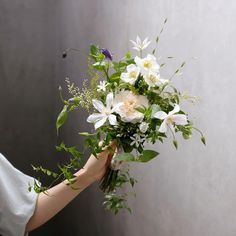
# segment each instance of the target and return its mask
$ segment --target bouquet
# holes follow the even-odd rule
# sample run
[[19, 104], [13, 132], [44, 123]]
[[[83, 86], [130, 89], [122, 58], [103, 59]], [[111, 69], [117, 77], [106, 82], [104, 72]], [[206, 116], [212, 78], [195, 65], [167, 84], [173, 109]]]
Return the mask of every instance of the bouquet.
[[[160, 33], [156, 40], [156, 47], [150, 52], [146, 51], [150, 43], [147, 37], [143, 41], [137, 36], [136, 41], [131, 40], [134, 49], [138, 52], [133, 56], [130, 51], [119, 61], [114, 60], [112, 53], [108, 49], [93, 45], [90, 46], [90, 51], [88, 55], [90, 82], [85, 81], [82, 90], [79, 88], [67, 78], [66, 81], [69, 94], [69, 99], [64, 99], [60, 90], [61, 97], [64, 106], [57, 119], [56, 126], [58, 131], [67, 120], [68, 114], [80, 108], [87, 110], [88, 112], [87, 122], [93, 124], [94, 128], [92, 132], [81, 132], [80, 135], [84, 136], [84, 150], [90, 149], [91, 153], [96, 156], [107, 146], [112, 142], [115, 142], [117, 148], [114, 154], [109, 168], [100, 183], [100, 187], [105, 195], [105, 199], [104, 203], [106, 207], [116, 213], [123, 208], [131, 210], [127, 205], [127, 193], [121, 193], [119, 189], [123, 188], [124, 184], [129, 183], [133, 186], [137, 181], [129, 175], [129, 163], [135, 162], [144, 163], [150, 161], [159, 154], [157, 150], [144, 148], [146, 143], [154, 144], [158, 142], [163, 142], [166, 137], [172, 137], [174, 147], [177, 149], [178, 145], [176, 137], [176, 133], [181, 133], [184, 139], [190, 139], [193, 130], [199, 131], [201, 137], [201, 141], [205, 144], [205, 139], [201, 131], [195, 127], [185, 111], [181, 109], [180, 102], [184, 99], [192, 99], [193, 97], [180, 93], [174, 86], [172, 81], [173, 77], [178, 75], [182, 72], [185, 62], [181, 63], [170, 78], [163, 78], [161, 72], [167, 63], [159, 61], [155, 55], [160, 35], [163, 30], [163, 27]], [[74, 146], [69, 148], [62, 142], [57, 148], [58, 151], [65, 151], [71, 155], [70, 161], [63, 165], [58, 165], [60, 173], [56, 173], [40, 167], [35, 167], [35, 170], [43, 172], [57, 179], [61, 178], [69, 180], [69, 183], [73, 183], [73, 171], [79, 169], [83, 164], [83, 151], [81, 152]], [[80, 51], [78, 50], [69, 48], [63, 54], [64, 59], [70, 51]], [[36, 186], [37, 191], [46, 191], [44, 187]]]

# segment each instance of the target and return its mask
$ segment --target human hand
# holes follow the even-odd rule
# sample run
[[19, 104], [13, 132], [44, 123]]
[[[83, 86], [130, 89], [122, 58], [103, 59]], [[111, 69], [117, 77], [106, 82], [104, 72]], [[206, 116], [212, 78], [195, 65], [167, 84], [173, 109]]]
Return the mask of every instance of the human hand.
[[100, 181], [106, 172], [106, 171], [109, 166], [112, 159], [114, 153], [117, 147], [115, 143], [113, 142], [107, 147], [99, 154], [98, 154], [97, 158], [93, 155], [91, 155], [82, 170], [84, 173], [86, 175], [93, 181], [91, 182]]

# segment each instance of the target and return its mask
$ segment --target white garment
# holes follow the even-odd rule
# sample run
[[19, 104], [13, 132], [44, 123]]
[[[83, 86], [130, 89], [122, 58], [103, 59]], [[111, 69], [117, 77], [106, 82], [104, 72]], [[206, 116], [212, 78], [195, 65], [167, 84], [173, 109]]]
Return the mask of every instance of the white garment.
[[27, 223], [34, 212], [38, 194], [33, 190], [30, 193], [28, 190], [28, 183], [31, 183], [32, 186], [34, 182], [34, 178], [31, 177], [24, 174], [12, 166], [0, 152], [0, 236], [21, 236], [25, 235], [25, 228]]

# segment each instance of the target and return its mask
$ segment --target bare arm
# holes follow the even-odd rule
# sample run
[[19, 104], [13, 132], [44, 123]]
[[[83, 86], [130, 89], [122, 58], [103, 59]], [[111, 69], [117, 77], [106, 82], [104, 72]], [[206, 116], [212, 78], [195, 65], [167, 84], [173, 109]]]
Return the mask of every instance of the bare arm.
[[[79, 190], [74, 190], [69, 186], [67, 186], [64, 182], [57, 185], [48, 190], [48, 195], [43, 194], [45, 193], [40, 193], [37, 200], [35, 211], [33, 215], [30, 219], [26, 227], [26, 232], [32, 231], [48, 221], [67, 205], [71, 201], [81, 192], [87, 187], [91, 184], [99, 180], [103, 177], [112, 157], [111, 153], [107, 148], [99, 155], [98, 159], [91, 155], [84, 167], [75, 174], [76, 182], [72, 185]], [[114, 149], [115, 145], [110, 146]]]

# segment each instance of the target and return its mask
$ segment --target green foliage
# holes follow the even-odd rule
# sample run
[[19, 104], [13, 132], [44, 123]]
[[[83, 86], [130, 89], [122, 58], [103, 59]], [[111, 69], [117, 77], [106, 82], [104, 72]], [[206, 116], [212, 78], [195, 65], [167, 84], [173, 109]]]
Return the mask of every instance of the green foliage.
[[59, 114], [56, 122], [56, 128], [58, 133], [60, 127], [64, 124], [67, 119], [68, 115], [68, 111], [67, 108], [68, 110], [68, 105], [64, 105], [63, 109], [62, 110]]
[[140, 155], [136, 157], [132, 154], [130, 153], [126, 153], [118, 154], [115, 159], [117, 160], [129, 162], [147, 162], [156, 157], [159, 153], [153, 150], [143, 150], [141, 154]]
[[159, 153], [153, 150], [143, 150], [143, 151], [140, 156], [139, 155], [138, 161], [143, 162], [147, 162], [151, 160], [157, 156], [158, 154], [159, 156]]
[[134, 187], [134, 184], [137, 183], [137, 180], [131, 177], [130, 178], [129, 169], [123, 169], [118, 171], [118, 174], [116, 179], [113, 184], [113, 190], [108, 192], [105, 192], [105, 200], [103, 203], [105, 206], [107, 210], [111, 210], [114, 214], [117, 214], [121, 209], [125, 209], [132, 213], [130, 207], [128, 207], [127, 203], [127, 199], [128, 195], [126, 194], [122, 194], [118, 193], [118, 190], [123, 188], [122, 187], [126, 184], [129, 183], [131, 187]]
[[116, 157], [117, 160], [130, 162], [131, 161], [135, 161], [135, 158], [133, 154], [129, 153], [121, 153], [123, 154], [118, 154]]
[[52, 171], [42, 167], [43, 166], [40, 166], [36, 167], [32, 165], [33, 169], [37, 172], [42, 172], [47, 175], [50, 176], [54, 177], [52, 178], [57, 178], [58, 176], [58, 174]]
[[72, 156], [78, 158], [78, 159], [82, 157], [83, 155], [83, 153], [78, 151], [77, 147], [76, 146], [66, 147], [64, 143], [63, 142], [58, 146], [56, 146], [56, 150], [59, 151], [64, 151], [71, 154]]
[[105, 194], [105, 200], [103, 204], [105, 205], [106, 209], [111, 211], [116, 215], [119, 211], [119, 210], [123, 209], [127, 209], [130, 213], [132, 213], [131, 208], [128, 207], [126, 203], [127, 199], [126, 201], [127, 194], [118, 194], [115, 192], [113, 193], [111, 193]]

